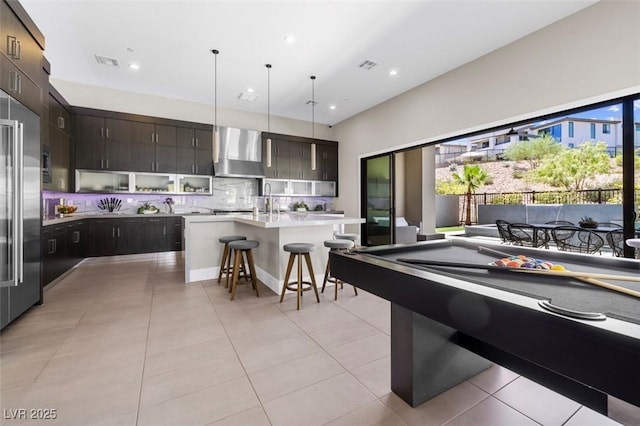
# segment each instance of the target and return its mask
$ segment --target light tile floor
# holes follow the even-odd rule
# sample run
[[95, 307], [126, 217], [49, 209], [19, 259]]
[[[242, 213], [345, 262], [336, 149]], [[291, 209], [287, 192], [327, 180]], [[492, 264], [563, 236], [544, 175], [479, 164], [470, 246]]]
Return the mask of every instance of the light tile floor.
[[[281, 305], [278, 296], [262, 285], [260, 299], [246, 285], [239, 288], [235, 301], [231, 302], [225, 289], [212, 280], [184, 285], [181, 253], [164, 253], [88, 259], [45, 293], [45, 304], [34, 308], [4, 331], [0, 341], [2, 424], [85, 425], [469, 425], [604, 425], [617, 423], [497, 365], [414, 409], [390, 392], [389, 303], [363, 291], [357, 297], [347, 285], [336, 303], [332, 300], [333, 290], [326, 292], [319, 305], [305, 295], [301, 311], [296, 311], [293, 292]], [[624, 424], [640, 424], [639, 408], [611, 399], [611, 417]], [[11, 419], [23, 408], [29, 418], [31, 409], [56, 410], [54, 420]]]

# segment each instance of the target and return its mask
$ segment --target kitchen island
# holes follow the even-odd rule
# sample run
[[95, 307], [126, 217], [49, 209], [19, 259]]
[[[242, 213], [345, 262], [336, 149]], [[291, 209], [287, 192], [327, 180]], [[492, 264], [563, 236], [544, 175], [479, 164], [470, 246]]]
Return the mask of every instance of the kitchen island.
[[278, 294], [281, 291], [289, 255], [282, 250], [283, 245], [292, 242], [302, 242], [314, 244], [316, 249], [311, 256], [316, 281], [321, 285], [328, 256], [328, 251], [323, 244], [325, 240], [332, 239], [335, 232], [342, 230], [344, 225], [364, 223], [364, 219], [327, 214], [299, 213], [290, 212], [285, 214], [262, 214], [256, 217], [249, 215], [231, 215], [227, 216], [205, 215], [184, 216], [184, 239], [185, 283], [217, 278], [224, 246], [218, 241], [219, 237], [227, 235], [241, 235], [260, 242], [260, 247], [253, 251], [258, 279]]

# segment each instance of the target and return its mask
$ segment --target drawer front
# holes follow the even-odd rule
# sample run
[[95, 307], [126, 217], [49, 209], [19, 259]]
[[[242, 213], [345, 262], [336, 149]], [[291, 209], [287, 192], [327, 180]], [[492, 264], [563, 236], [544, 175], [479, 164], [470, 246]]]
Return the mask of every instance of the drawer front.
[[28, 107], [40, 116], [42, 107], [41, 95], [41, 91], [40, 87], [30, 79], [4, 55], [0, 54], [0, 88], [19, 101]]

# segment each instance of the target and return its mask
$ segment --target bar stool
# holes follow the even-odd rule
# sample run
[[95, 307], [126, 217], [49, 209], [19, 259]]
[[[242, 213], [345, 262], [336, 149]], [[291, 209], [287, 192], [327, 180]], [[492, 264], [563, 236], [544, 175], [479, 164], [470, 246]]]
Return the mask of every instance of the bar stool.
[[[354, 242], [348, 239], [337, 239], [335, 240], [328, 240], [324, 241], [324, 246], [330, 249], [330, 253], [332, 251], [346, 250], [354, 247]], [[343, 287], [343, 282], [335, 278], [330, 275], [330, 263], [328, 258], [327, 262], [323, 283], [321, 291], [323, 293], [325, 289], [327, 282], [331, 282], [335, 284], [335, 296], [334, 300], [337, 300], [338, 292], [338, 286]], [[355, 295], [357, 295], [357, 288], [353, 285]]]
[[[225, 274], [227, 278], [224, 285], [226, 289], [228, 286], [228, 277], [232, 270], [231, 265], [231, 259], [230, 252], [227, 244], [233, 241], [243, 240], [247, 240], [246, 236], [236, 235], [229, 236], [224, 236], [219, 238], [219, 242], [225, 244], [221, 261], [220, 266], [219, 274], [217, 283], [220, 283], [223, 274]], [[243, 268], [242, 272], [246, 275], [246, 270], [245, 272]]]
[[[245, 276], [246, 279], [250, 279], [252, 286], [256, 293], [256, 296], [259, 297], [259, 293], [257, 283], [257, 278], [254, 261], [252, 253], [252, 249], [259, 247], [259, 242], [254, 240], [237, 240], [228, 243], [229, 252], [229, 256], [234, 255], [234, 263], [232, 273], [232, 278], [229, 290], [230, 294], [230, 299], [234, 300], [242, 263], [244, 264], [243, 254], [246, 259], [250, 273], [250, 277]], [[227, 280], [229, 275], [227, 273]]]
[[335, 234], [334, 235], [334, 239], [341, 240], [349, 240], [353, 242], [354, 246], [354, 247], [358, 247], [357, 242], [359, 235], [354, 233], [337, 233]]
[[[286, 290], [296, 291], [297, 295], [297, 310], [300, 310], [300, 302], [303, 291], [307, 291], [313, 288], [318, 303], [320, 303], [319, 296], [311, 261], [310, 254], [315, 248], [314, 244], [304, 243], [291, 243], [283, 245], [283, 250], [290, 253], [289, 259], [285, 276], [283, 287], [281, 292], [280, 303], [283, 301]], [[311, 282], [302, 280], [302, 257], [304, 256], [311, 279]], [[290, 277], [294, 262], [297, 257], [297, 281], [288, 282]]]

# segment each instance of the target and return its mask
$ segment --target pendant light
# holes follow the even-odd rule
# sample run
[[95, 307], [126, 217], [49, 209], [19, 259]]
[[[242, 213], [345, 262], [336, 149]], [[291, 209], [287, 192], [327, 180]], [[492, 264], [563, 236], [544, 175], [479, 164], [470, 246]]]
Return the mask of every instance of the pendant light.
[[[272, 65], [267, 63], [265, 66], [267, 68], [268, 80], [267, 96], [268, 106], [268, 128], [267, 132], [270, 133], [270, 72]], [[272, 141], [270, 137], [266, 139], [266, 167], [272, 167], [272, 160], [271, 147]]]
[[[315, 82], [316, 76], [312, 76], [310, 77], [312, 84], [312, 100], [311, 105], [312, 103], [312, 138], [314, 138], [315, 122]], [[312, 142], [311, 147], [311, 168], [314, 172], [316, 169], [316, 144]]]
[[214, 67], [215, 72], [214, 79], [214, 120], [213, 155], [213, 162], [218, 164], [219, 160], [219, 153], [220, 145], [219, 130], [217, 124], [217, 76], [218, 72], [217, 67], [217, 56], [219, 53], [219, 51], [215, 49], [211, 51], [213, 52], [215, 58]]

